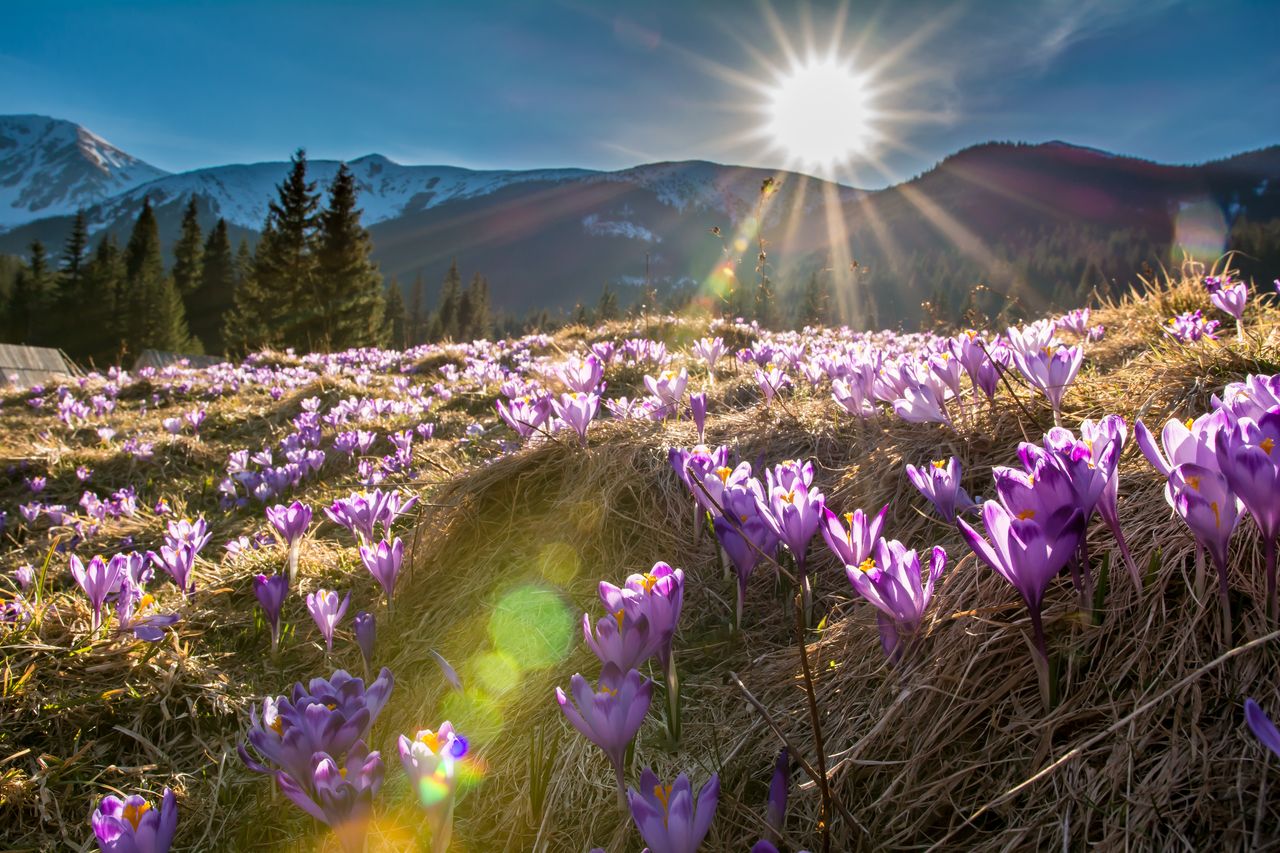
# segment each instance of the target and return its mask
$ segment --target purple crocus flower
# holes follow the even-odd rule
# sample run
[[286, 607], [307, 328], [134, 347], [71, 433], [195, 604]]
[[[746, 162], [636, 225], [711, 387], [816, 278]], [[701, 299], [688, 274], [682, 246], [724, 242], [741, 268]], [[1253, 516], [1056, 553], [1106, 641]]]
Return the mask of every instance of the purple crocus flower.
[[1237, 324], [1237, 340], [1243, 341], [1244, 337], [1242, 317], [1248, 300], [1248, 287], [1243, 281], [1225, 282], [1210, 293], [1210, 300], [1216, 307], [1233, 317]]
[[262, 574], [257, 574], [254, 579], [254, 592], [270, 627], [273, 656], [277, 653], [281, 629], [281, 615], [283, 604], [288, 594], [289, 586], [286, 577], [282, 575], [269, 576]]
[[383, 781], [384, 769], [379, 752], [369, 751], [363, 741], [357, 741], [347, 754], [344, 767], [340, 767], [338, 761], [325, 751], [316, 752], [311, 761], [312, 767], [305, 776], [296, 777], [284, 771], [277, 771], [276, 778], [282, 792], [299, 808], [333, 829], [342, 847], [352, 853], [362, 853], [365, 849], [367, 823], [372, 810], [372, 802]]
[[1274, 408], [1255, 418], [1243, 417], [1216, 433], [1214, 447], [1218, 467], [1230, 488], [1249, 512], [1260, 532], [1264, 553], [1268, 617], [1274, 621], [1277, 617], [1276, 572], [1276, 540], [1280, 533], [1280, 447], [1280, 408]]
[[597, 620], [593, 632], [590, 614], [583, 613], [582, 625], [585, 642], [603, 665], [612, 664], [621, 672], [638, 668], [655, 653], [655, 645], [651, 639], [648, 618], [643, 613], [636, 615], [624, 607]]
[[154, 810], [148, 800], [137, 793], [122, 800], [114, 795], [104, 797], [91, 815], [91, 824], [101, 853], [168, 853], [176, 831], [178, 815], [175, 794], [168, 788], [164, 788], [159, 808]]
[[859, 565], [845, 565], [846, 575], [854, 590], [878, 609], [877, 619], [884, 653], [892, 660], [900, 658], [902, 640], [911, 638], [918, 630], [931, 600], [936, 582], [946, 567], [946, 555], [941, 547], [933, 547], [926, 576], [922, 582], [920, 560], [914, 550], [908, 550], [897, 540], [888, 541], [879, 539], [872, 554]]
[[704, 392], [690, 394], [689, 400], [690, 404], [691, 416], [697, 431], [699, 445], [705, 440], [705, 427], [707, 412], [707, 398]]
[[828, 545], [844, 566], [858, 566], [871, 555], [874, 544], [879, 540], [884, 520], [889, 508], [888, 503], [873, 517], [869, 517], [860, 509], [842, 516], [838, 516], [824, 505], [824, 516], [821, 528], [823, 536]]
[[296, 582], [298, 555], [300, 543], [312, 519], [312, 511], [309, 506], [295, 500], [290, 506], [278, 505], [266, 508], [265, 512], [267, 519], [279, 537], [288, 547], [289, 582], [292, 587]]
[[603, 750], [614, 767], [620, 800], [625, 794], [624, 763], [626, 749], [638, 731], [651, 704], [653, 683], [634, 669], [623, 675], [613, 664], [606, 664], [602, 670], [599, 688], [594, 690], [583, 676], [576, 674], [571, 678], [572, 701], [558, 686], [555, 691], [556, 699], [567, 719], [580, 733]]
[[1055, 423], [1060, 419], [1062, 399], [1067, 388], [1074, 382], [1082, 362], [1083, 350], [1080, 346], [1051, 348], [1047, 346], [1041, 349], [1029, 352], [1014, 349], [1014, 360], [1019, 370], [1030, 384], [1042, 391], [1052, 406]]
[[193, 573], [196, 553], [192, 545], [170, 539], [158, 552], [147, 551], [147, 558], [150, 562], [160, 565], [170, 576], [186, 596], [190, 597], [194, 592], [195, 588]]
[[529, 395], [507, 401], [499, 400], [495, 401], [495, 408], [502, 419], [523, 439], [527, 439], [545, 423], [551, 414], [551, 399], [543, 395], [535, 399]]
[[374, 615], [364, 611], [359, 611], [354, 618], [354, 630], [358, 646], [361, 651], [366, 677], [372, 666], [376, 642], [376, 623]]
[[1127, 438], [1127, 425], [1122, 417], [1112, 414], [1096, 422], [1091, 419], [1082, 420], [1080, 427], [1080, 437], [1090, 452], [1092, 464], [1102, 470], [1106, 477], [1106, 482], [1097, 500], [1097, 510], [1113, 534], [1136, 588], [1141, 591], [1142, 583], [1140, 571], [1130, 552], [1119, 523], [1118, 506], [1118, 463]]
[[628, 789], [627, 798], [633, 819], [642, 837], [652, 853], [694, 853], [705, 839], [715, 815], [720, 788], [718, 775], [713, 774], [694, 797], [688, 777], [681, 773], [671, 785], [663, 785], [651, 768], [642, 769], [638, 790]]
[[1215, 469], [1191, 463], [1185, 463], [1175, 467], [1169, 476], [1167, 491], [1171, 494], [1174, 509], [1187, 525], [1199, 545], [1208, 551], [1218, 573], [1220, 598], [1224, 619], [1224, 636], [1229, 643], [1231, 632], [1231, 616], [1228, 598], [1229, 542], [1241, 518], [1242, 503], [1232, 491], [1226, 478]]
[[435, 732], [429, 729], [419, 731], [412, 740], [402, 734], [397, 741], [401, 762], [420, 803], [426, 812], [431, 832], [431, 841], [433, 853], [442, 853], [448, 848], [452, 831], [452, 820], [456, 782], [456, 766], [465, 756], [468, 750], [467, 740], [456, 733], [451, 723], [445, 720]]
[[603, 376], [604, 366], [599, 358], [592, 354], [583, 359], [572, 359], [559, 366], [557, 372], [559, 377], [570, 390], [582, 393], [589, 393], [595, 391]]
[[122, 581], [119, 564], [106, 561], [100, 556], [92, 557], [87, 566], [73, 553], [69, 558], [70, 569], [74, 578], [89, 600], [93, 612], [92, 621], [92, 630], [96, 631], [101, 626], [103, 607], [108, 596], [119, 592]]
[[907, 476], [916, 488], [935, 506], [939, 513], [948, 524], [954, 524], [958, 513], [974, 508], [976, 504], [960, 484], [961, 471], [958, 459], [954, 456], [946, 460], [933, 461], [927, 466], [918, 467], [908, 464], [906, 468]]
[[629, 575], [621, 589], [603, 580], [599, 585], [599, 594], [608, 612], [615, 613], [619, 610], [625, 610], [637, 619], [642, 615], [648, 618], [652, 653], [657, 656], [665, 678], [668, 703], [668, 724], [672, 741], [678, 741], [680, 728], [679, 684], [673, 649], [673, 641], [683, 604], [684, 572], [680, 569], [674, 569], [665, 562], [657, 562], [648, 573]]
[[586, 447], [586, 438], [588, 429], [599, 408], [600, 398], [595, 393], [585, 394], [578, 392], [571, 392], [552, 399], [551, 404], [557, 418], [574, 430], [579, 437], [582, 446]]
[[766, 809], [766, 823], [779, 838], [782, 834], [785, 822], [790, 781], [790, 757], [788, 749], [784, 746], [779, 752], [771, 778]]
[[805, 618], [809, 619], [812, 603], [812, 591], [811, 580], [807, 572], [807, 552], [809, 544], [815, 534], [823, 517], [824, 495], [818, 490], [806, 485], [798, 476], [789, 480], [789, 487], [784, 484], [790, 475], [785, 472], [768, 471], [768, 500], [760, 502], [762, 517], [792, 554], [800, 580]]
[[[1163, 447], [1163, 453], [1150, 432], [1140, 419], [1135, 424], [1135, 439], [1139, 447], [1152, 466], [1167, 478], [1175, 466], [1185, 463], [1193, 463], [1210, 468], [1217, 469], [1217, 457], [1215, 447], [1216, 433], [1228, 423], [1226, 411], [1220, 410], [1183, 422], [1170, 419], [1162, 430], [1160, 443]], [[1172, 494], [1166, 489], [1166, 500], [1173, 506]]]
[[688, 381], [688, 375], [686, 370], [682, 368], [678, 373], [670, 370], [663, 371], [656, 377], [647, 374], [644, 378], [644, 383], [646, 388], [652, 396], [658, 399], [662, 405], [663, 417], [674, 412], [684, 394]]
[[116, 602], [117, 630], [121, 633], [132, 633], [139, 641], [156, 642], [163, 638], [164, 633], [162, 629], [174, 625], [178, 620], [178, 615], [149, 612], [155, 607], [155, 599], [126, 577], [122, 582], [122, 587]]
[[1278, 757], [1280, 757], [1280, 732], [1272, 721], [1253, 698], [1247, 698], [1244, 705], [1246, 722], [1249, 728], [1262, 744]]
[[35, 583], [35, 573], [33, 568], [29, 563], [19, 566], [13, 573], [14, 579], [19, 589], [25, 592]]
[[714, 518], [713, 525], [717, 538], [733, 566], [737, 580], [737, 596], [735, 610], [735, 628], [741, 629], [747, 583], [751, 575], [762, 559], [774, 557], [779, 543], [777, 535], [762, 515], [756, 491], [741, 484], [725, 488], [721, 495], [724, 513]]
[[332, 651], [334, 632], [337, 625], [346, 611], [350, 598], [350, 592], [340, 602], [337, 591], [320, 589], [307, 595], [307, 607], [325, 640], [328, 652]]
[[403, 564], [404, 554], [404, 546], [401, 538], [397, 537], [389, 542], [384, 540], [373, 546], [362, 544], [358, 549], [364, 565], [382, 587], [386, 595], [389, 608], [392, 601], [395, 585]]
[[1037, 516], [1036, 509], [1028, 508], [1016, 513], [996, 499], [983, 502], [981, 513], [990, 543], [961, 518], [957, 522], [966, 541], [978, 556], [1015, 588], [1023, 598], [1031, 618], [1037, 651], [1047, 665], [1047, 652], [1042, 625], [1041, 608], [1044, 595], [1050, 582], [1061, 571], [1076, 552], [1084, 524], [1083, 514], [1078, 507], [1070, 506], [1051, 515]]
[[263, 699], [261, 717], [256, 707], [251, 710], [251, 723], [247, 735], [248, 742], [262, 760], [253, 758], [243, 744], [237, 748], [241, 759], [251, 771], [272, 774], [273, 768], [283, 770], [296, 779], [307, 779], [312, 769], [312, 757], [317, 751], [341, 757], [356, 743], [367, 736], [370, 728], [387, 702], [394, 685], [391, 671], [384, 667], [366, 690], [364, 681], [341, 670], [336, 670], [330, 679], [314, 678], [308, 684], [296, 683], [290, 695]]
[[1190, 312], [1185, 312], [1169, 319], [1162, 328], [1165, 333], [1184, 343], [1193, 343], [1203, 338], [1213, 340], [1217, 339], [1216, 331], [1220, 324], [1218, 320], [1206, 320], [1201, 309]]

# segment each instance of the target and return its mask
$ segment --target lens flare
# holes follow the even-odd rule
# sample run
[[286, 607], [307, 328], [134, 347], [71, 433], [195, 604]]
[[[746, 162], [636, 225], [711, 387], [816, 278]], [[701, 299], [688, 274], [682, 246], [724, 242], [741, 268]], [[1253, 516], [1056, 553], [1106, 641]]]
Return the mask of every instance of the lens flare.
[[874, 127], [875, 116], [868, 78], [846, 63], [829, 58], [807, 60], [781, 76], [769, 92], [766, 131], [774, 143], [802, 166], [823, 170], [828, 170], [868, 151], [877, 139]]

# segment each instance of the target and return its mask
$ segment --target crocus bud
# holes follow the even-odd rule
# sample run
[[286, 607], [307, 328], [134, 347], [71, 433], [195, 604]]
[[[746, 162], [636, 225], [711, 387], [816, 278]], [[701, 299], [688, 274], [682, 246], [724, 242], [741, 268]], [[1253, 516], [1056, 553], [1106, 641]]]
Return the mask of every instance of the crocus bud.
[[372, 667], [376, 638], [376, 626], [375, 617], [369, 612], [362, 611], [355, 614], [354, 625], [355, 635], [367, 670]]
[[697, 430], [699, 444], [703, 443], [705, 432], [705, 426], [707, 411], [707, 401], [705, 392], [700, 392], [690, 395], [690, 407], [693, 420]]

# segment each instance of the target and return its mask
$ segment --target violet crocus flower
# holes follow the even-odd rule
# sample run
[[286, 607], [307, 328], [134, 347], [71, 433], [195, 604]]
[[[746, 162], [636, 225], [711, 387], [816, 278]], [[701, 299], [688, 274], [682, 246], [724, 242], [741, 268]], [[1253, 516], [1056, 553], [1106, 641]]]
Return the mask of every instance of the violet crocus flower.
[[702, 338], [691, 347], [690, 353], [703, 361], [706, 365], [709, 376], [714, 380], [715, 366], [718, 361], [726, 353], [726, 347], [722, 337], [713, 338]]
[[583, 447], [587, 445], [587, 431], [599, 408], [600, 398], [595, 393], [585, 394], [574, 391], [552, 399], [551, 404], [557, 418], [576, 432]]
[[402, 765], [420, 804], [426, 812], [431, 836], [432, 853], [445, 853], [451, 840], [453, 811], [456, 785], [456, 767], [469, 750], [467, 740], [456, 732], [449, 721], [444, 721], [436, 731], [428, 729], [418, 731], [413, 740], [402, 734], [398, 740], [398, 749]]
[[582, 625], [585, 642], [603, 665], [612, 664], [621, 672], [638, 668], [655, 653], [655, 645], [651, 639], [647, 615], [630, 613], [625, 607], [597, 620], [593, 632], [591, 614], [583, 613]]
[[104, 797], [91, 815], [91, 824], [101, 853], [168, 853], [176, 832], [178, 816], [175, 794], [168, 788], [164, 788], [158, 810], [154, 809], [145, 797], [137, 794], [131, 795], [122, 800], [114, 795]]
[[1067, 388], [1074, 382], [1082, 362], [1083, 350], [1078, 346], [1053, 348], [1046, 346], [1041, 349], [1027, 352], [1014, 348], [1014, 360], [1019, 370], [1030, 384], [1040, 390], [1050, 402], [1056, 423], [1060, 420], [1062, 399]]
[[363, 741], [357, 741], [346, 755], [345, 767], [339, 767], [339, 761], [326, 752], [320, 751], [314, 754], [309, 772], [305, 776], [296, 777], [284, 771], [277, 771], [276, 778], [282, 792], [298, 807], [333, 830], [342, 847], [351, 853], [362, 853], [366, 848], [367, 823], [371, 814], [373, 798], [381, 787], [384, 775], [384, 766], [378, 751], [369, 751]]
[[892, 662], [898, 660], [902, 652], [902, 642], [911, 638], [917, 633], [932, 597], [935, 585], [946, 567], [946, 554], [940, 546], [932, 549], [927, 574], [922, 582], [920, 561], [915, 550], [907, 550], [901, 542], [879, 539], [872, 554], [859, 565], [845, 565], [846, 575], [855, 591], [877, 608], [877, 618], [883, 650]]
[[686, 370], [682, 368], [678, 373], [670, 370], [663, 371], [656, 377], [649, 375], [644, 376], [644, 384], [649, 393], [659, 400], [662, 405], [664, 417], [676, 412], [688, 382], [688, 375]]
[[1231, 615], [1228, 597], [1229, 553], [1229, 542], [1241, 518], [1243, 504], [1230, 488], [1227, 480], [1218, 470], [1193, 463], [1185, 463], [1175, 467], [1169, 476], [1167, 491], [1171, 495], [1174, 509], [1191, 531], [1199, 546], [1207, 550], [1217, 570], [1219, 581], [1219, 594], [1224, 620], [1224, 638], [1229, 644], [1231, 633]]
[[370, 728], [388, 701], [395, 682], [391, 673], [385, 666], [366, 690], [364, 681], [338, 669], [329, 679], [315, 678], [306, 684], [296, 683], [290, 695], [263, 699], [261, 717], [256, 706], [252, 710], [247, 739], [261, 760], [252, 757], [243, 744], [236, 751], [250, 770], [273, 775], [275, 769], [284, 770], [296, 779], [305, 779], [312, 769], [311, 758], [318, 751], [341, 757], [358, 741], [367, 737]]
[[961, 471], [958, 459], [954, 456], [946, 460], [937, 460], [919, 468], [909, 463], [906, 467], [907, 476], [913, 484], [935, 507], [948, 524], [954, 524], [958, 514], [973, 508], [977, 505], [960, 484]]
[[1036, 649], [1045, 665], [1048, 659], [1042, 624], [1041, 609], [1043, 598], [1049, 584], [1075, 554], [1084, 525], [1083, 513], [1074, 505], [1051, 515], [1038, 517], [1035, 509], [1025, 509], [1015, 514], [996, 499], [983, 502], [981, 513], [990, 543], [961, 518], [957, 522], [964, 538], [977, 555], [1016, 589], [1027, 605], [1033, 628]]
[[376, 621], [374, 615], [368, 612], [359, 611], [354, 618], [354, 633], [361, 652], [366, 678], [372, 668], [376, 643]]
[[1246, 723], [1252, 732], [1259, 741], [1276, 756], [1280, 758], [1280, 732], [1268, 716], [1253, 698], [1246, 698], [1244, 706]]
[[309, 506], [295, 500], [290, 506], [276, 505], [265, 509], [266, 517], [278, 536], [288, 547], [288, 576], [290, 587], [296, 584], [298, 557], [300, 543], [308, 528], [312, 519], [312, 511]]
[[571, 678], [572, 701], [558, 686], [555, 691], [556, 699], [567, 719], [580, 733], [603, 750], [614, 768], [620, 801], [624, 796], [625, 789], [624, 764], [626, 749], [640, 728], [651, 704], [653, 683], [634, 669], [623, 675], [611, 664], [606, 664], [602, 671], [598, 688], [594, 690], [583, 676], [576, 674]]
[[691, 414], [697, 433], [699, 445], [705, 441], [705, 427], [707, 412], [707, 398], [704, 392], [690, 394], [689, 401]]
[[1255, 418], [1244, 417], [1218, 431], [1215, 437], [1214, 447], [1218, 467], [1230, 488], [1249, 512], [1260, 532], [1264, 554], [1268, 618], [1274, 621], [1277, 617], [1276, 572], [1276, 540], [1280, 533], [1280, 445], [1280, 408], [1274, 408]]
[[779, 752], [771, 778], [766, 808], [766, 823], [779, 839], [784, 829], [790, 781], [790, 757], [788, 748], [784, 746]]
[[1210, 293], [1210, 301], [1219, 309], [1233, 317], [1237, 325], [1237, 341], [1244, 341], [1243, 322], [1242, 318], [1248, 299], [1248, 285], [1241, 281], [1224, 283]]
[[543, 425], [551, 415], [551, 399], [543, 395], [536, 398], [527, 395], [507, 401], [499, 400], [495, 401], [495, 407], [500, 417], [523, 439], [527, 439]]
[[1193, 343], [1204, 338], [1211, 340], [1217, 340], [1216, 331], [1220, 324], [1218, 320], [1206, 320], [1201, 310], [1198, 309], [1192, 312], [1185, 312], [1169, 319], [1162, 328], [1165, 333], [1184, 343]]
[[639, 790], [627, 789], [627, 799], [633, 819], [642, 837], [652, 853], [695, 853], [706, 837], [716, 812], [720, 787], [718, 775], [713, 774], [694, 797], [688, 777], [681, 773], [671, 785], [663, 785], [651, 768], [646, 767], [640, 773]]
[[823, 517], [824, 494], [798, 479], [785, 486], [781, 476], [770, 470], [767, 474], [770, 481], [767, 502], [760, 501], [761, 515], [793, 556], [801, 586], [803, 614], [808, 621], [812, 604], [812, 584], [807, 569], [807, 553], [809, 544], [815, 534]]
[[1103, 471], [1106, 476], [1106, 482], [1097, 500], [1097, 510], [1113, 534], [1136, 589], [1141, 590], [1142, 584], [1141, 573], [1129, 550], [1120, 525], [1118, 511], [1118, 463], [1127, 438], [1127, 425], [1122, 417], [1112, 414], [1096, 422], [1091, 419], [1082, 420], [1080, 427], [1080, 438], [1089, 450], [1092, 463]]
[[334, 631], [345, 613], [350, 600], [350, 592], [340, 602], [337, 591], [320, 589], [307, 595], [307, 607], [326, 642], [327, 651], [332, 652]]
[[682, 610], [684, 575], [682, 569], [674, 569], [665, 562], [657, 562], [648, 573], [629, 575], [621, 589], [603, 580], [599, 585], [599, 594], [607, 610], [612, 613], [626, 609], [635, 619], [642, 615], [648, 619], [652, 652], [658, 659], [664, 674], [668, 704], [668, 729], [673, 742], [679, 742], [680, 726], [679, 680], [673, 649], [674, 634]]
[[164, 633], [162, 629], [174, 625], [178, 620], [178, 615], [173, 613], [165, 614], [151, 612], [155, 605], [155, 598], [127, 578], [122, 580], [122, 587], [116, 602], [117, 630], [121, 633], [132, 633], [139, 641], [156, 642], [163, 638]]
[[87, 566], [73, 553], [69, 558], [70, 572], [89, 600], [93, 612], [92, 619], [92, 630], [96, 632], [101, 625], [104, 604], [108, 596], [119, 592], [122, 580], [119, 564], [106, 561], [100, 556], [92, 557]]
[[752, 573], [764, 558], [774, 559], [779, 542], [777, 535], [762, 515], [756, 491], [743, 484], [727, 487], [722, 493], [723, 513], [714, 518], [713, 525], [717, 538], [733, 566], [737, 580], [737, 594], [734, 627], [741, 630], [747, 584]]
[[573, 359], [562, 364], [557, 370], [558, 376], [569, 390], [581, 393], [589, 393], [595, 391], [603, 377], [604, 365], [596, 355], [592, 354], [583, 359]]
[[271, 646], [273, 656], [277, 653], [281, 631], [281, 615], [283, 604], [288, 594], [289, 587], [287, 579], [284, 575], [269, 576], [262, 574], [256, 574], [254, 580], [254, 592], [269, 625], [271, 634]]
[[839, 516], [824, 506], [821, 530], [827, 544], [844, 566], [858, 566], [870, 556], [874, 545], [880, 538], [884, 520], [889, 508], [888, 503], [873, 517], [869, 517], [861, 509]]
[[174, 581], [185, 596], [189, 597], [195, 592], [195, 584], [193, 576], [195, 556], [195, 549], [188, 543], [171, 540], [161, 547], [159, 552], [147, 551], [147, 559], [152, 563], [160, 565]]
[[395, 586], [403, 564], [404, 554], [404, 546], [401, 538], [397, 537], [389, 542], [384, 540], [373, 546], [362, 544], [358, 549], [364, 565], [382, 587], [387, 597], [388, 607], [391, 606]]
[[14, 570], [13, 574], [15, 582], [20, 590], [24, 592], [28, 591], [35, 582], [35, 575], [34, 568], [28, 563], [20, 566]]

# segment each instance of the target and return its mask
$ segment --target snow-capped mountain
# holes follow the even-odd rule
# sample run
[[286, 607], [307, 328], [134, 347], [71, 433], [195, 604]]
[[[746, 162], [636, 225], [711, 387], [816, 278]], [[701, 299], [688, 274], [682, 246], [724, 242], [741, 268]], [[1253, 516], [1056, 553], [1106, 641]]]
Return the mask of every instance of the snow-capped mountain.
[[37, 115], [0, 116], [0, 230], [40, 218], [73, 213], [77, 208], [91, 206], [137, 186], [169, 174], [122, 151], [90, 131], [71, 122]]

